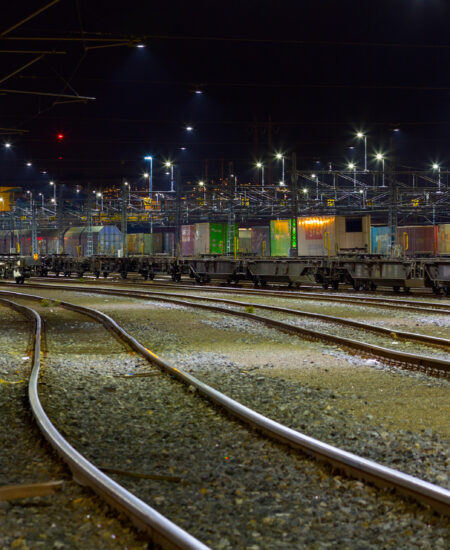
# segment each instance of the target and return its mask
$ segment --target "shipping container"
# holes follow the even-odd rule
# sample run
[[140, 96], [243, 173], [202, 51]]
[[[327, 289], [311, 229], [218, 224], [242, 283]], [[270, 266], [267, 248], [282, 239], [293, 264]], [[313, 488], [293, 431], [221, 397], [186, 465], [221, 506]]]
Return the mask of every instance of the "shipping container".
[[[93, 254], [111, 255], [115, 255], [117, 251], [122, 249], [122, 235], [119, 229], [115, 226], [92, 226], [92, 233]], [[87, 255], [88, 233], [87, 227], [72, 227], [68, 229], [64, 235], [64, 253], [74, 257], [81, 257]]]
[[174, 233], [170, 232], [166, 232], [161, 235], [163, 235], [162, 252], [171, 256], [175, 255], [174, 244]]
[[272, 256], [289, 256], [291, 248], [296, 248], [296, 242], [293, 242], [291, 247], [291, 220], [270, 220], [270, 248]]
[[21, 229], [19, 230], [14, 230], [14, 242], [13, 247], [22, 255], [26, 256], [30, 256], [32, 254], [31, 229]]
[[297, 244], [298, 256], [302, 257], [309, 256], [335, 256], [336, 250], [335, 217], [316, 217], [297, 218]]
[[265, 257], [271, 255], [270, 244], [270, 226], [258, 226], [251, 228], [251, 252], [256, 255]]
[[194, 256], [195, 231], [195, 225], [183, 225], [181, 228], [181, 256]]
[[370, 252], [371, 248], [370, 243], [370, 215], [365, 216], [337, 216], [335, 223], [336, 246], [340, 253], [347, 252]]
[[387, 226], [371, 226], [371, 253], [375, 254], [388, 255], [390, 252], [390, 228]]
[[10, 254], [10, 250], [12, 245], [13, 245], [14, 240], [12, 238], [12, 234], [11, 230], [1, 230], [0, 233], [0, 254]]
[[252, 230], [244, 228], [239, 228], [238, 233], [238, 253], [248, 254], [252, 252], [251, 238]]
[[297, 246], [298, 256], [302, 257], [311, 256], [334, 256], [340, 253], [353, 252], [369, 252], [371, 239], [370, 236], [370, 216], [361, 216], [357, 217], [351, 216], [315, 216], [313, 217], [298, 218], [297, 223]]
[[[223, 255], [227, 253], [228, 243], [228, 223], [206, 223], [201, 223], [195, 224], [194, 255], [211, 254]], [[233, 252], [234, 248], [234, 239], [238, 236], [238, 232], [236, 224], [232, 224], [232, 233], [230, 236], [230, 252]]]
[[438, 226], [404, 226], [402, 227], [397, 227], [397, 243], [401, 248], [405, 256], [423, 255], [428, 256], [432, 256], [436, 254], [438, 247]]
[[39, 255], [46, 255], [57, 254], [59, 250], [58, 243], [58, 229], [38, 229], [37, 236], [38, 251]]
[[97, 243], [97, 250], [94, 246], [94, 254], [115, 255], [117, 254], [117, 251], [122, 249], [122, 232], [114, 225], [107, 225], [103, 226], [99, 226]]
[[438, 226], [438, 254], [450, 254], [450, 224], [442, 224]]
[[143, 255], [161, 253], [162, 251], [163, 233], [136, 233], [134, 234], [127, 234], [127, 250], [129, 255]]

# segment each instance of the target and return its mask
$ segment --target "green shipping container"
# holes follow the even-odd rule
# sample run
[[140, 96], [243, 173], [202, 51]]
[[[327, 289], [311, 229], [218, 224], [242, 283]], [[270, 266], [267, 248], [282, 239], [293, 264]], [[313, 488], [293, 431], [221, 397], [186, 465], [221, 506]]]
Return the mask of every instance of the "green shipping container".
[[226, 240], [227, 234], [226, 226], [221, 223], [210, 223], [210, 254], [224, 254], [226, 250], [227, 242]]
[[270, 220], [270, 244], [271, 256], [289, 256], [291, 245], [291, 233], [290, 220]]

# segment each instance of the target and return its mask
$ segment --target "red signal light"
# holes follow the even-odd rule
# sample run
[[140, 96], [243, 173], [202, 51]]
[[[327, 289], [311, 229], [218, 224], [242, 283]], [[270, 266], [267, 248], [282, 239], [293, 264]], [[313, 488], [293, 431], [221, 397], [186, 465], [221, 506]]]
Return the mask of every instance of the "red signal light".
[[60, 141], [62, 141], [64, 138], [65, 137], [63, 133], [58, 133], [57, 135], [57, 139]]

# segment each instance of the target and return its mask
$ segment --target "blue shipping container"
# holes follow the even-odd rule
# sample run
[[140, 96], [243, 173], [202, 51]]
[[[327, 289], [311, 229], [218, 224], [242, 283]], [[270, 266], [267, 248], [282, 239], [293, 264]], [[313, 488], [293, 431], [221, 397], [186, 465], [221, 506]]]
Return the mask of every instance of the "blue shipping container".
[[385, 255], [389, 254], [390, 248], [390, 237], [389, 226], [372, 227], [371, 228], [371, 253], [376, 254], [381, 254]]

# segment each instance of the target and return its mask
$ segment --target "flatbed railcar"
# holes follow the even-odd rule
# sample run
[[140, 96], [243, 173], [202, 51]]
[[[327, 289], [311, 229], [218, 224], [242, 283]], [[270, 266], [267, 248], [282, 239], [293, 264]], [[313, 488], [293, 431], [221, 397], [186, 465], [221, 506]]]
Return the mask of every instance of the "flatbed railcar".
[[31, 275], [46, 276], [52, 273], [57, 276], [82, 276], [89, 273], [96, 277], [118, 274], [125, 279], [129, 273], [139, 274], [145, 279], [152, 279], [158, 275], [168, 276], [174, 281], [179, 281], [184, 277], [190, 277], [200, 284], [215, 281], [234, 283], [246, 280], [257, 286], [264, 286], [270, 283], [299, 287], [303, 284], [314, 284], [337, 290], [341, 284], [352, 285], [355, 290], [374, 290], [380, 286], [408, 292], [412, 289], [432, 289], [435, 294], [450, 294], [450, 256], [388, 258], [384, 255], [364, 254], [346, 254], [330, 257], [319, 256], [287, 258], [241, 257], [210, 255], [187, 257], [176, 257], [162, 254], [121, 257], [102, 255], [78, 258], [61, 255], [42, 256], [37, 258], [6, 255], [0, 258], [0, 278], [14, 278], [18, 282], [22, 282]]

